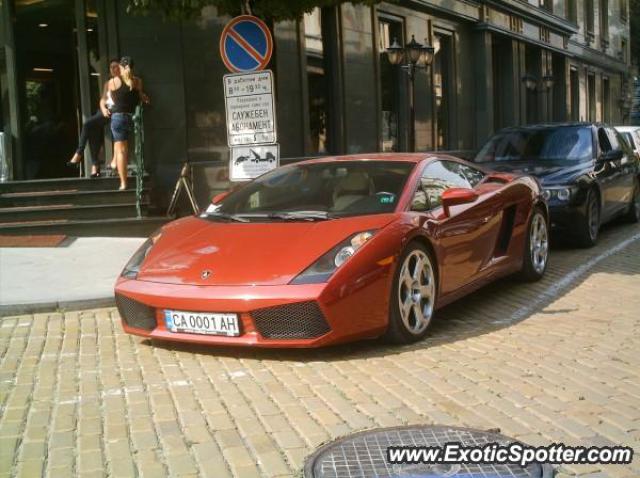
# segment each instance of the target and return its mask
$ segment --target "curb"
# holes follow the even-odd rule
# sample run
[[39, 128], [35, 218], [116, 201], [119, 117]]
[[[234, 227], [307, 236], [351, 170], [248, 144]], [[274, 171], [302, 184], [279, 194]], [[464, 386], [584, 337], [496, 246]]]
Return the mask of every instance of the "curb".
[[0, 305], [0, 317], [12, 315], [23, 315], [39, 313], [54, 312], [61, 310], [69, 311], [82, 310], [97, 308], [115, 307], [115, 297], [106, 297], [108, 298], [84, 299], [80, 300], [60, 301], [25, 304], [16, 304]]

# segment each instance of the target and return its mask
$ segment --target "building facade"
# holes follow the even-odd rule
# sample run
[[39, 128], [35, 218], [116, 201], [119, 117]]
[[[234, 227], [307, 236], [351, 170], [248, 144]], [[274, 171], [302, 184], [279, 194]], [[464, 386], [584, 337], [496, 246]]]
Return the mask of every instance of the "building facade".
[[[552, 121], [589, 120], [618, 124], [628, 122], [631, 93], [628, 0], [400, 0], [371, 7], [348, 4], [315, 10], [301, 20], [271, 24], [276, 47], [271, 64], [276, 84], [278, 138], [282, 158], [379, 151], [474, 150], [493, 132], [503, 126]], [[197, 21], [181, 22], [128, 15], [123, 0], [10, 0], [1, 3], [0, 40], [3, 45], [0, 62], [1, 113], [5, 142], [5, 169], [12, 180], [72, 175], [63, 165], [72, 154], [81, 122], [96, 110], [101, 85], [107, 78], [109, 57], [132, 56], [152, 103], [145, 111], [145, 156], [148, 171], [156, 183], [158, 205], [165, 204], [183, 161], [212, 166], [201, 174], [210, 190], [224, 187], [228, 156], [222, 76], [227, 73], [219, 54], [218, 41], [228, 17], [220, 16], [214, 7], [206, 7]], [[384, 51], [395, 41], [405, 45], [412, 37], [435, 48], [432, 66], [417, 71], [414, 82], [414, 116], [410, 110], [409, 78], [401, 69], [390, 64]]]

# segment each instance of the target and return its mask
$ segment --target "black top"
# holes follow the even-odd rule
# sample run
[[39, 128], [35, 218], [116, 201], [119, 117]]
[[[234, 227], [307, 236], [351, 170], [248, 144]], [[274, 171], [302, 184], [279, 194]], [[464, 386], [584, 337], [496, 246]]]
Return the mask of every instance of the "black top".
[[135, 89], [130, 88], [125, 82], [121, 80], [121, 86], [115, 90], [111, 90], [111, 95], [114, 105], [111, 109], [112, 113], [128, 113], [133, 114], [140, 100], [139, 91]]

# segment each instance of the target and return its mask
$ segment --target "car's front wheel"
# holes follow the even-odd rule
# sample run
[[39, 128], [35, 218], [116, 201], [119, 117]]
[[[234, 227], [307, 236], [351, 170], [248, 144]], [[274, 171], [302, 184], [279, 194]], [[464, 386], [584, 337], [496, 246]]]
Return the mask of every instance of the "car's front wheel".
[[595, 245], [599, 234], [600, 224], [600, 203], [598, 195], [594, 189], [590, 189], [587, 194], [586, 203], [586, 214], [581, 223], [577, 225], [576, 237], [575, 237], [577, 245], [584, 247], [591, 247]]
[[411, 243], [401, 256], [395, 275], [391, 292], [389, 322], [385, 337], [389, 342], [404, 344], [414, 342], [423, 338], [426, 334], [431, 323], [435, 308], [437, 288], [437, 276], [432, 255], [424, 245], [417, 243]]
[[543, 213], [540, 209], [535, 209], [531, 217], [529, 224], [527, 237], [523, 255], [523, 264], [519, 275], [523, 280], [530, 281], [536, 281], [542, 278], [547, 267], [549, 250], [549, 237], [547, 221]]

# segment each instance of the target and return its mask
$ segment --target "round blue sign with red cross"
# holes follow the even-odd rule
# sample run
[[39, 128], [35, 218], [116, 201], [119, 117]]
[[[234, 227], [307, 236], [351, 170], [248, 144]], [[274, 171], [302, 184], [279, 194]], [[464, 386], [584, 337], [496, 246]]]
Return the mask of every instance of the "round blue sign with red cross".
[[273, 49], [273, 41], [270, 31], [265, 23], [257, 17], [245, 15], [233, 18], [223, 29], [220, 40], [220, 53], [225, 66], [232, 72], [246, 72], [263, 70], [270, 61]]

